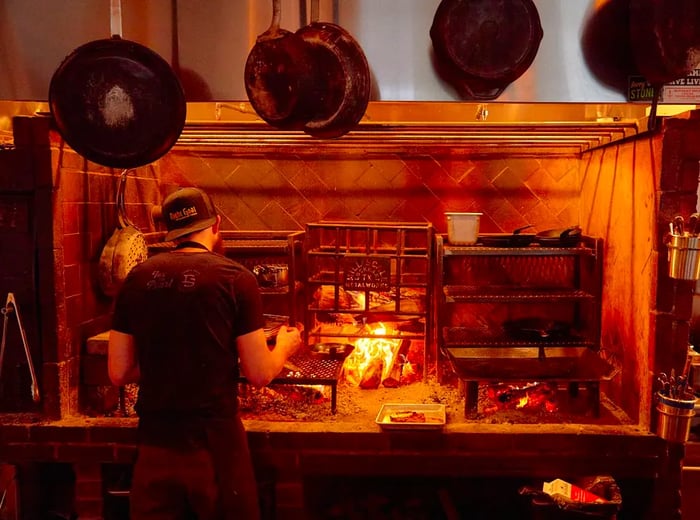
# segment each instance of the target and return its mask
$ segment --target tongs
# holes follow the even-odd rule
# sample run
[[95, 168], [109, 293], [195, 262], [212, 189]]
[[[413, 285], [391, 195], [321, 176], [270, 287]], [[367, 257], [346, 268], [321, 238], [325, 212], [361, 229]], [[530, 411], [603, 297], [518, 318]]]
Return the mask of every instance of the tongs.
[[31, 387], [32, 397], [34, 402], [39, 402], [40, 398], [38, 383], [32, 360], [27, 338], [25, 330], [22, 324], [20, 313], [13, 293], [11, 291], [7, 296], [6, 304], [0, 311], [4, 315], [3, 324], [2, 337], [0, 340], [0, 376], [1, 378], [4, 359], [7, 331], [7, 327], [10, 314], [15, 314], [24, 349], [31, 377]]

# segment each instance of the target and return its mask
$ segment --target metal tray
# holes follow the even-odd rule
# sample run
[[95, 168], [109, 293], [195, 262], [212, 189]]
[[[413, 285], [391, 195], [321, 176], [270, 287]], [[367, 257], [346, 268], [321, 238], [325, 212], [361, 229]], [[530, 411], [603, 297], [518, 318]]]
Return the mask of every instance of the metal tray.
[[[375, 422], [378, 425], [384, 430], [438, 430], [443, 428], [446, 423], [446, 418], [445, 405], [441, 404], [425, 404], [397, 403], [395, 404], [383, 404], [376, 417]], [[391, 422], [390, 415], [402, 412], [416, 412], [423, 413], [426, 418], [426, 422]]]
[[601, 358], [599, 354], [586, 347], [555, 347], [543, 345], [539, 347], [496, 348], [483, 347], [479, 348], [447, 348], [446, 350], [456, 374], [464, 380], [519, 379], [554, 379], [566, 381], [592, 381], [609, 380], [617, 373], [614, 367]]

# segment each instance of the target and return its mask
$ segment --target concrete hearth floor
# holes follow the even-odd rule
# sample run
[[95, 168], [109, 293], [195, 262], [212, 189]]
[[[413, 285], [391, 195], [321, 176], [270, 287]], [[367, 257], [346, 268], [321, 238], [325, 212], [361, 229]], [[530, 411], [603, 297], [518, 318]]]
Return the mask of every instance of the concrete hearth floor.
[[[340, 382], [337, 389], [337, 413], [331, 412], [329, 387], [303, 387], [292, 385], [275, 385], [259, 390], [243, 385], [241, 395], [241, 413], [247, 429], [252, 432], [382, 432], [381, 427], [374, 421], [383, 403], [416, 404], [445, 404], [446, 424], [441, 430], [445, 433], [537, 433], [654, 436], [651, 432], [633, 422], [625, 413], [605, 396], [601, 396], [600, 414], [596, 417], [590, 409], [590, 399], [584, 392], [574, 399], [563, 388], [556, 397], [560, 407], [559, 411], [548, 412], [538, 407], [526, 410], [508, 409], [466, 417], [463, 389], [458, 386], [442, 385], [431, 381], [414, 383], [395, 388], [362, 389]], [[133, 414], [133, 400], [127, 407], [127, 416], [120, 416], [118, 412], [111, 416], [93, 416], [77, 415], [50, 422], [33, 414], [0, 414], [0, 423], [6, 425], [33, 425], [107, 427], [123, 426], [129, 428], [135, 427], [137, 419]], [[479, 399], [481, 405], [486, 396], [485, 389], [480, 388]]]

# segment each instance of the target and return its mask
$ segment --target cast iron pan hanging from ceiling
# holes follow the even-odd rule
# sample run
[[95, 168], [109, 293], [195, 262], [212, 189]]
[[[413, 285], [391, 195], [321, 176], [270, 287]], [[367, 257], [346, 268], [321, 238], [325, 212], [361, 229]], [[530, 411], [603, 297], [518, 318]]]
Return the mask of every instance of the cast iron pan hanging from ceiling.
[[537, 53], [543, 34], [538, 11], [532, 0], [442, 0], [435, 14], [430, 32], [439, 73], [458, 90], [462, 97], [476, 99], [496, 99], [508, 85], [520, 77], [531, 65]]
[[258, 115], [270, 125], [283, 129], [300, 129], [312, 116], [316, 101], [313, 90], [316, 83], [315, 68], [307, 46], [299, 36], [280, 27], [281, 13], [281, 0], [272, 0], [273, 15], [270, 27], [256, 38], [256, 43], [247, 56], [244, 73], [246, 91], [251, 105]]
[[52, 115], [58, 131], [66, 142], [79, 154], [100, 165], [117, 168], [133, 168], [151, 163], [168, 152], [178, 139], [184, 127], [186, 114], [186, 102], [182, 87], [172, 68], [160, 55], [143, 45], [121, 38], [121, 0], [111, 0], [110, 9], [112, 38], [92, 41], [79, 47], [67, 56], [52, 76], [49, 88], [49, 102]]
[[369, 65], [362, 48], [349, 32], [337, 24], [319, 21], [319, 11], [318, 0], [311, 0], [311, 23], [299, 29], [296, 33], [306, 44], [310, 50], [317, 72], [317, 85], [314, 93], [316, 112], [304, 125], [304, 132], [317, 138], [336, 138], [345, 134], [357, 125], [365, 113], [371, 93], [371, 75]]
[[654, 89], [654, 97], [648, 124], [649, 130], [654, 130], [656, 126], [656, 111], [661, 89], [663, 85], [687, 76], [700, 64], [700, 2], [696, 0], [630, 0], [629, 9], [629, 32], [632, 51], [637, 68]]

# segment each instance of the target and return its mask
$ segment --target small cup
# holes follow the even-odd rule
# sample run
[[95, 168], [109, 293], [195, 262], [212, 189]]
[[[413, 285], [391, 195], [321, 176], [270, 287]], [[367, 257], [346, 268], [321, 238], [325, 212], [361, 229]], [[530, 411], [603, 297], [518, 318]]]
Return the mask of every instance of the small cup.
[[463, 212], [445, 212], [447, 222], [448, 238], [449, 244], [460, 245], [475, 245], [478, 239], [481, 213]]

